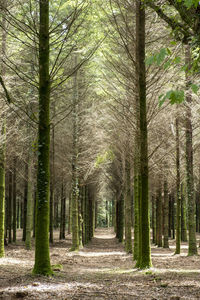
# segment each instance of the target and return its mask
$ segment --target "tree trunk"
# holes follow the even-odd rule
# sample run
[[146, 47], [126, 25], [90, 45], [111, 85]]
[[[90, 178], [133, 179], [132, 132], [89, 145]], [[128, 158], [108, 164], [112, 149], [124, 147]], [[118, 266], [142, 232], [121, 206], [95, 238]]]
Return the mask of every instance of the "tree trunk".
[[187, 225], [186, 208], [186, 199], [184, 191], [184, 185], [182, 182], [181, 187], [181, 241], [186, 242], [187, 242]]
[[82, 202], [83, 194], [83, 187], [81, 187], [83, 186], [79, 187], [80, 192], [79, 195], [78, 203], [79, 215], [79, 247], [82, 248], [83, 248], [83, 238], [82, 240], [83, 234], [83, 223], [82, 206], [83, 200]]
[[17, 223], [16, 218], [16, 169], [17, 159], [15, 156], [13, 164], [13, 242], [16, 242], [16, 227]]
[[152, 241], [155, 245], [156, 241], [156, 204], [155, 197], [156, 196], [152, 195]]
[[31, 250], [31, 240], [32, 222], [33, 216], [32, 212], [33, 208], [32, 201], [32, 166], [31, 151], [31, 147], [29, 150], [28, 164], [28, 168], [27, 187], [27, 205], [26, 224], [26, 238], [25, 242], [26, 248], [27, 250]]
[[157, 247], [162, 247], [162, 215], [162, 194], [161, 185], [159, 181], [159, 187], [157, 192], [156, 207], [156, 244], [159, 246]]
[[[4, 252], [4, 238], [5, 232], [7, 233], [5, 230], [5, 158], [6, 138], [6, 121], [3, 121], [1, 132], [2, 141], [0, 147], [0, 257], [4, 257], [5, 253]], [[6, 28], [6, 20], [3, 14], [2, 13], [1, 26], [2, 24], [1, 31], [2, 29], [1, 44], [1, 49], [0, 56], [1, 62], [4, 57], [6, 53], [6, 45], [7, 35], [6, 30], [3, 29]], [[5, 68], [3, 64], [4, 63], [0, 63], [0, 74], [2, 78], [4, 77], [5, 73]], [[7, 1], [3, 0], [1, 2], [2, 7], [6, 8]]]
[[175, 239], [175, 209], [174, 205], [175, 207], [174, 203], [175, 204], [174, 196], [172, 193], [171, 202], [171, 213], [172, 219], [171, 223], [172, 233], [172, 238]]
[[[187, 183], [187, 187], [188, 209], [188, 221], [189, 237], [189, 241], [188, 254], [189, 256], [198, 254], [197, 253], [196, 237], [195, 212], [195, 206], [194, 189], [193, 166], [193, 141], [192, 134], [193, 136], [192, 123], [192, 118], [191, 109], [190, 105], [192, 100], [191, 95], [188, 90], [186, 97], [186, 118], [185, 122], [186, 134], [186, 163]], [[188, 45], [186, 46], [185, 57], [186, 65], [188, 66], [188, 70], [186, 73], [186, 88], [189, 89], [191, 85], [189, 72], [191, 68], [191, 59], [190, 46]]]
[[33, 273], [35, 274], [48, 275], [52, 274], [49, 251], [49, 180], [49, 157], [50, 135], [50, 122], [49, 118], [50, 96], [50, 88], [49, 65], [49, 0], [40, 0], [40, 17], [39, 40], [39, 116], [38, 139], [38, 161], [37, 184], [37, 192], [36, 215], [35, 259], [35, 263]]
[[137, 79], [137, 83], [140, 107], [140, 163], [141, 185], [141, 202], [139, 206], [140, 218], [140, 236], [141, 241], [140, 245], [139, 258], [137, 262], [137, 266], [141, 269], [150, 267], [151, 265], [150, 233], [149, 209], [148, 192], [149, 192], [148, 185], [148, 148], [147, 125], [146, 100], [146, 79], [145, 56], [145, 9], [142, 1], [137, 0], [136, 5], [136, 49]]
[[36, 203], [37, 199], [36, 201], [37, 197], [36, 192], [36, 187], [33, 189], [35, 189], [34, 192], [34, 196], [33, 211], [33, 238], [35, 238], [35, 226], [36, 212]]
[[126, 159], [126, 166], [125, 170], [126, 178], [125, 197], [125, 251], [128, 253], [132, 253], [132, 232], [131, 228], [132, 222], [132, 218], [131, 209], [132, 205], [131, 200], [131, 187], [130, 168], [130, 159], [129, 154], [128, 157]]
[[176, 179], [176, 247], [175, 254], [180, 254], [181, 233], [181, 200], [180, 181], [180, 158], [179, 133], [179, 120], [177, 116], [176, 121], [176, 170], [177, 174]]
[[21, 228], [20, 227], [20, 199], [18, 199], [17, 204], [17, 229]]
[[23, 213], [23, 232], [22, 241], [25, 241], [26, 239], [26, 228], [27, 212], [27, 204], [28, 188], [28, 161], [26, 161], [25, 167], [25, 171], [24, 188], [24, 196]]
[[119, 195], [118, 204], [118, 239], [121, 244], [123, 242], [124, 230], [124, 200], [123, 193], [121, 193], [120, 197]]
[[13, 179], [12, 175], [12, 171], [10, 169], [9, 172], [9, 189], [8, 206], [8, 242], [11, 243], [12, 241], [12, 179]]
[[5, 151], [6, 139], [5, 124], [3, 124], [1, 131], [2, 136], [4, 137], [4, 141], [1, 143], [0, 150], [0, 257], [4, 257], [5, 254], [4, 249], [4, 241], [5, 217]]
[[69, 198], [69, 202], [68, 217], [68, 234], [71, 234], [71, 205], [72, 199], [72, 195], [70, 192]]
[[55, 181], [54, 183], [55, 177], [55, 130], [53, 125], [52, 132], [52, 138], [51, 142], [52, 146], [52, 160], [51, 173], [50, 190], [50, 220], [49, 233], [50, 231], [49, 239], [51, 244], [53, 244], [53, 231], [54, 225], [53, 227], [54, 219], [54, 213], [53, 215], [54, 209], [54, 197]]
[[135, 144], [134, 163], [134, 242], [133, 255], [133, 259], [137, 261], [139, 256], [139, 207], [141, 186], [141, 182], [139, 174], [139, 158], [137, 146], [138, 144], [138, 137], [136, 136], [135, 140]]
[[165, 175], [164, 184], [164, 213], [163, 217], [164, 221], [164, 236], [163, 247], [165, 248], [169, 248], [168, 236], [168, 232], [169, 224], [168, 225], [169, 217], [169, 203], [168, 188], [168, 184], [166, 176]]
[[64, 184], [62, 182], [61, 195], [61, 203], [60, 220], [60, 239], [65, 239], [65, 232], [66, 216], [66, 200], [64, 188]]
[[172, 212], [171, 197], [171, 193], [169, 196], [169, 210], [168, 225], [169, 225], [168, 228], [168, 237], [171, 238], [172, 234], [171, 236], [172, 221]]
[[24, 223], [23, 216], [23, 201], [21, 197], [20, 206], [20, 228], [23, 229], [23, 221]]

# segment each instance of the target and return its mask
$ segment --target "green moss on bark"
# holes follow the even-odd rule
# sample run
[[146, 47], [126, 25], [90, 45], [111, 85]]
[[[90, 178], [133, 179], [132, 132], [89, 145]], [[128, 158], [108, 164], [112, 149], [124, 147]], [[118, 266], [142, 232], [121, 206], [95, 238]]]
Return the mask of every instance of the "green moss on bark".
[[[5, 219], [5, 147], [6, 143], [4, 139], [0, 147], [0, 257], [4, 257], [5, 253], [4, 250], [4, 229], [5, 223], [4, 225]], [[5, 133], [6, 135], [5, 129], [5, 125], [4, 123], [1, 132], [1, 133], [5, 140]]]
[[126, 160], [126, 180], [125, 199], [125, 251], [128, 253], [132, 253], [132, 232], [131, 228], [132, 222], [132, 214], [131, 210], [132, 206], [131, 200], [131, 190], [130, 183], [131, 185], [130, 174], [130, 157], [128, 156]]
[[50, 122], [49, 117], [50, 95], [49, 61], [49, 0], [40, 0], [40, 18], [39, 41], [39, 115], [38, 138], [38, 160], [37, 183], [36, 217], [35, 228], [35, 263], [33, 271], [34, 274], [39, 274], [48, 276], [52, 274], [49, 251], [49, 184], [50, 180], [49, 171], [49, 159], [50, 137]]
[[147, 124], [146, 99], [146, 80], [145, 57], [145, 9], [141, 0], [137, 0], [136, 5], [136, 43], [137, 77], [137, 83], [139, 99], [140, 123], [140, 165], [141, 187], [141, 199], [139, 207], [140, 217], [140, 245], [139, 258], [137, 264], [138, 267], [142, 269], [151, 267], [150, 233], [149, 205], [148, 192], [149, 194], [148, 173], [148, 147]]

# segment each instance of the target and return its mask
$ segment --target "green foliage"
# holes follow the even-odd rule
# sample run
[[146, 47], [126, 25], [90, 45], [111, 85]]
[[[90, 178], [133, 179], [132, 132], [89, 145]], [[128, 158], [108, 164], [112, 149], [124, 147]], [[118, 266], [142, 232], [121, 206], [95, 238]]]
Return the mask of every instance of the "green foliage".
[[163, 62], [164, 63], [163, 66], [164, 69], [168, 69], [171, 66], [175, 65], [180, 64], [181, 60], [181, 57], [179, 56], [175, 56], [172, 60], [170, 57], [172, 54], [171, 50], [168, 48], [163, 48], [158, 52], [151, 56], [146, 59], [146, 65], [150, 65], [155, 64], [158, 66], [161, 66]]
[[64, 267], [60, 264], [54, 264], [56, 265], [52, 265], [51, 267], [53, 271], [61, 271], [63, 268]]
[[153, 55], [146, 59], [146, 65], [152, 65], [154, 63], [158, 65], [158, 66], [161, 65], [164, 60], [165, 60], [166, 56], [168, 56], [170, 54], [170, 50], [167, 48], [162, 48], [159, 53], [157, 53]]
[[169, 91], [165, 94], [160, 95], [159, 98], [159, 106], [161, 107], [167, 98], [168, 99], [170, 100], [170, 104], [175, 104], [175, 103], [179, 104], [183, 102], [185, 98], [185, 94], [183, 90], [171, 90]]
[[[185, 99], [185, 92], [182, 90], [171, 90], [164, 94], [160, 95], [159, 98], [159, 107], [161, 107], [165, 101], [165, 100], [169, 99], [171, 105], [176, 104], [181, 104]], [[195, 84], [191, 84], [191, 86], [190, 87], [193, 93], [197, 94], [199, 89], [199, 86]]]
[[100, 166], [101, 165], [109, 161], [111, 161], [111, 163], [114, 159], [114, 155], [112, 151], [113, 150], [108, 149], [110, 150], [105, 151], [104, 154], [99, 154], [96, 159], [95, 164], [95, 168], [99, 168]]
[[195, 85], [197, 84], [192, 84], [191, 87], [192, 90], [196, 95], [199, 89], [199, 86]]
[[199, 3], [199, 1], [197, 0], [187, 0], [181, 1], [183, 0], [178, 0], [178, 2], [183, 2], [185, 6], [189, 9], [194, 6], [195, 7], [197, 7]]

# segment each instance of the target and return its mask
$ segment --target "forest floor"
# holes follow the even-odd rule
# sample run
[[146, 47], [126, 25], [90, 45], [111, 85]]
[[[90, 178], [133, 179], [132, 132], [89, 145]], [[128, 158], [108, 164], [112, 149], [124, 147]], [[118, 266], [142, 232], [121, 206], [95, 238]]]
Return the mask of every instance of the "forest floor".
[[91, 243], [78, 252], [70, 252], [71, 238], [69, 234], [64, 241], [58, 241], [58, 232], [55, 233], [55, 242], [51, 249], [51, 262], [55, 267], [55, 275], [49, 278], [41, 276], [33, 276], [31, 272], [34, 262], [34, 250], [27, 251], [20, 240], [15, 244], [6, 247], [6, 257], [0, 259], [0, 299], [6, 300], [15, 299], [35, 300], [39, 299], [74, 300], [85, 300], [89, 299], [100, 300], [147, 299], [169, 299], [173, 300], [184, 299], [200, 299], [200, 257], [196, 256], [192, 257], [187, 257], [187, 244], [183, 243], [181, 249], [181, 255], [174, 255], [175, 246], [173, 240], [170, 240], [170, 249], [152, 247], [152, 257], [153, 267], [149, 270], [145, 270], [141, 271], [134, 268], [134, 263], [132, 259], [132, 255], [127, 255], [123, 249], [123, 245], [118, 243], [114, 236], [112, 229], [97, 229]]

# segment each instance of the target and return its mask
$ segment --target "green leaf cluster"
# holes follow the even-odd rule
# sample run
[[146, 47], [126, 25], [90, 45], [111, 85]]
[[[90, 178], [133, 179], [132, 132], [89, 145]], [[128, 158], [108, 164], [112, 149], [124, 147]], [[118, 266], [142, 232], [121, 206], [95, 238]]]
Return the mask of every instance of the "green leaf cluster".
[[181, 1], [183, 0], [178, 0], [178, 2], [183, 2], [185, 6], [189, 9], [193, 7], [194, 6], [196, 8], [198, 6], [199, 2], [198, 0], [187, 0]]
[[95, 167], [98, 168], [100, 165], [109, 161], [113, 161], [114, 159], [114, 152], [113, 154], [112, 150], [108, 150], [103, 153], [105, 154], [99, 154], [96, 159], [95, 163]]
[[179, 104], [183, 102], [185, 98], [185, 94], [183, 90], [171, 90], [169, 91], [165, 94], [160, 95], [159, 98], [159, 107], [161, 107], [165, 101], [165, 100], [169, 99], [171, 105], [175, 104]]
[[157, 54], [151, 56], [146, 59], [146, 65], [148, 65], [157, 64], [158, 66], [162, 64], [161, 63], [165, 60], [166, 56], [167, 56], [172, 52], [168, 52], [171, 51], [167, 48], [162, 48], [159, 53], [155, 53]]

